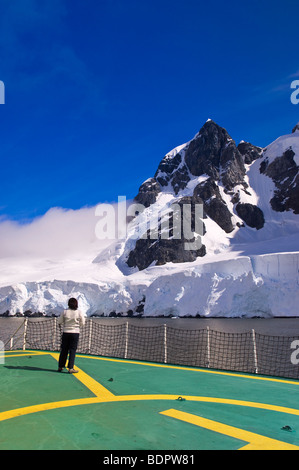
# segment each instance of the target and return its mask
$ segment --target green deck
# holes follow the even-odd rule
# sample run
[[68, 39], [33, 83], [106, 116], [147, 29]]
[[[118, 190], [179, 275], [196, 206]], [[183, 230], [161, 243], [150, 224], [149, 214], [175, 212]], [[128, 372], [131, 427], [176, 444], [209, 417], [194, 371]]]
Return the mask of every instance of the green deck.
[[77, 355], [76, 362], [79, 374], [57, 373], [57, 354], [48, 352], [28, 351], [5, 352], [4, 364], [0, 364], [0, 450], [34, 449], [62, 449], [145, 450], [258, 449], [299, 449], [299, 381], [184, 367], [89, 356]]

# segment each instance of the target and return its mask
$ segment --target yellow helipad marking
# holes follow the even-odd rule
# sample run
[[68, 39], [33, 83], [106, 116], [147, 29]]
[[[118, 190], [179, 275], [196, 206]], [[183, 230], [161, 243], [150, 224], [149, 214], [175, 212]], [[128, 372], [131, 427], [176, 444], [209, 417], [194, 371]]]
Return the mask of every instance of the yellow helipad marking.
[[[94, 397], [68, 400], [41, 404], [5, 411], [0, 413], [0, 421], [43, 411], [82, 405], [101, 403], [132, 401], [165, 400], [177, 400], [178, 395], [164, 394], [130, 395], [115, 395], [102, 385], [87, 374], [82, 370], [76, 367], [79, 372], [73, 376], [87, 387], [95, 396]], [[249, 443], [241, 449], [285, 449], [299, 449], [299, 447], [280, 441], [247, 431], [187, 413], [172, 409], [160, 413], [180, 420], [224, 434]], [[213, 397], [195, 396], [184, 395], [183, 398], [190, 401], [226, 404], [273, 411], [299, 416], [299, 410], [281, 406], [238, 400]], [[117, 362], [125, 362], [129, 364], [137, 364], [149, 366], [173, 368], [182, 370], [206, 372], [206, 370], [175, 366], [171, 366], [113, 359], [94, 358], [101, 360], [107, 360]], [[251, 376], [215, 371], [207, 371], [213, 373], [237, 377], [256, 378]], [[56, 353], [45, 352], [27, 351], [30, 355], [34, 353], [43, 355], [50, 354], [53, 358], [57, 360], [59, 355]], [[298, 385], [298, 382], [277, 379], [259, 378], [262, 380], [268, 380]], [[95, 358], [89, 356], [81, 356], [79, 357]], [[15, 354], [22, 356], [26, 354]]]
[[[6, 351], [0, 353], [0, 358], [5, 358], [21, 356], [24, 357], [29, 355], [28, 352], [29, 351], [17, 352], [19, 353], [12, 351]], [[33, 351], [34, 352], [30, 352], [30, 356], [44, 355], [48, 355], [50, 353], [45, 352], [41, 352]]]
[[99, 399], [96, 397], [92, 398], [87, 398], [62, 401], [42, 404], [11, 410], [6, 411], [0, 413], [0, 421], [2, 421], [34, 413], [61, 408], [65, 408], [68, 407], [88, 404], [93, 403], [98, 403]]
[[[178, 396], [176, 395], [165, 394], [161, 395], [157, 394], [137, 395], [123, 395], [115, 396], [104, 387], [102, 388], [107, 391], [107, 395], [98, 396], [87, 398], [76, 399], [53, 402], [42, 404], [6, 411], [0, 413], [0, 421], [24, 415], [46, 410], [88, 404], [113, 402], [134, 401], [165, 400], [177, 400]], [[299, 410], [290, 408], [260, 403], [245, 401], [211, 397], [192, 396], [184, 395], [184, 398], [189, 401], [224, 404], [234, 405], [273, 411], [299, 416]]]
[[299, 447], [285, 442], [273, 439], [251, 432], [238, 428], [188, 413], [180, 411], [174, 409], [170, 409], [160, 413], [160, 414], [174, 418], [206, 429], [247, 442], [249, 443], [240, 449], [241, 450], [299, 450]]
[[[80, 371], [73, 376], [77, 378], [77, 379], [87, 387], [95, 396], [109, 401], [110, 399], [114, 398], [114, 395], [102, 385], [76, 366], [76, 370]], [[58, 360], [59, 356], [58, 354], [53, 353], [49, 354], [55, 359]]]

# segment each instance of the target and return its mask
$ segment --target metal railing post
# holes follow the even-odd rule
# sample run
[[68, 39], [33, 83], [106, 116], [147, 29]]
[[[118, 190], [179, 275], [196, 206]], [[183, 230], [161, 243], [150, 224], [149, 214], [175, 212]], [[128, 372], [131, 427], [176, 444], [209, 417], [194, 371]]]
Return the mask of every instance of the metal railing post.
[[27, 330], [28, 318], [25, 318], [24, 331], [23, 347], [23, 350], [26, 350], [26, 344], [27, 334]]
[[52, 350], [55, 351], [56, 349], [56, 337], [57, 335], [56, 330], [56, 326], [57, 320], [55, 316], [54, 318], [53, 321], [54, 319], [53, 335]]
[[164, 363], [167, 363], [167, 326], [168, 325], [164, 324]]
[[88, 354], [92, 353], [91, 352], [91, 348], [92, 332], [92, 321], [93, 320], [89, 319], [89, 328], [88, 345]]
[[207, 327], [207, 368], [211, 367], [210, 366], [210, 329], [208, 325]]
[[128, 334], [129, 324], [130, 323], [126, 322], [125, 327], [125, 349], [124, 358], [126, 359], [128, 355]]
[[255, 331], [256, 330], [252, 329], [252, 337], [253, 345], [254, 361], [255, 373], [258, 374], [258, 362], [257, 355], [256, 342]]

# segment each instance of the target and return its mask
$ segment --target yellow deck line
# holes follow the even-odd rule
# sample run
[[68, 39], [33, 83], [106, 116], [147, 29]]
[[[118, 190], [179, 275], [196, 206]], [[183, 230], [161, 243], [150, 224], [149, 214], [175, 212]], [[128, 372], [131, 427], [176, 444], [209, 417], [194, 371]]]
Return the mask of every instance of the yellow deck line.
[[22, 416], [29, 414], [50, 410], [75, 406], [88, 404], [93, 403], [98, 403], [99, 401], [98, 397], [94, 397], [92, 398], [86, 398], [53, 402], [30, 406], [16, 409], [12, 410], [8, 410], [0, 413], [0, 421], [2, 421]]
[[299, 450], [298, 446], [274, 439], [258, 434], [238, 428], [218, 422], [207, 419], [199, 416], [173, 409], [170, 409], [160, 413], [161, 414], [170, 417], [219, 433], [249, 443], [240, 449], [245, 450]]
[[50, 353], [44, 352], [34, 352], [30, 353], [26, 352], [22, 353], [17, 353], [7, 354], [5, 351], [5, 354], [0, 354], [0, 358], [19, 357], [24, 357], [30, 354], [30, 355], [34, 356], [43, 355], [47, 355]]
[[[87, 404], [104, 403], [114, 402], [137, 401], [166, 400], [174, 401], [178, 399], [178, 395], [162, 394], [128, 395], [121, 395], [117, 396], [110, 393], [105, 396], [98, 396], [87, 398], [76, 399], [53, 402], [5, 411], [0, 413], [0, 421], [36, 412], [49, 410], [57, 408], [67, 407]], [[220, 398], [216, 397], [211, 397], [191, 396], [185, 395], [182, 397], [189, 401], [200, 402], [226, 404], [261, 409], [299, 416], [299, 410], [291, 408], [268, 404], [238, 400]]]
[[[97, 397], [101, 399], [106, 399], [108, 400], [114, 397], [114, 396], [111, 392], [98, 382], [79, 368], [76, 365], [76, 370], [80, 371], [73, 376], [80, 381], [82, 383]], [[59, 356], [59, 355], [55, 353], [50, 354], [54, 359], [58, 360]]]
[[[241, 406], [250, 408], [254, 408], [272, 411], [294, 415], [299, 416], [299, 411], [298, 409], [281, 406], [277, 405], [267, 404], [258, 402], [254, 402], [232, 399], [221, 398], [217, 397], [201, 396], [196, 396], [184, 395], [181, 397], [188, 401], [225, 404], [232, 405]], [[114, 397], [113, 401], [122, 401], [155, 400], [178, 400], [178, 395], [165, 394], [161, 395], [155, 394], [156, 395], [148, 394], [143, 395], [123, 395]]]
[[[269, 438], [261, 435], [228, 425], [177, 410], [172, 409], [160, 412], [160, 414], [187, 422], [243, 441], [249, 443], [240, 448], [244, 450], [299, 450], [299, 447], [285, 442]], [[102, 403], [114, 401], [118, 402], [123, 401], [146, 400], [175, 400], [177, 395], [132, 395], [130, 396], [116, 396], [109, 398], [103, 398], [97, 397], [68, 400], [37, 405], [7, 411], [0, 413], [0, 421], [6, 420], [34, 413], [39, 412], [75, 406]], [[193, 401], [209, 402], [239, 405], [271, 410], [298, 415], [299, 415], [299, 410], [269, 405], [265, 404], [209, 397], [199, 397], [187, 396], [186, 399]]]

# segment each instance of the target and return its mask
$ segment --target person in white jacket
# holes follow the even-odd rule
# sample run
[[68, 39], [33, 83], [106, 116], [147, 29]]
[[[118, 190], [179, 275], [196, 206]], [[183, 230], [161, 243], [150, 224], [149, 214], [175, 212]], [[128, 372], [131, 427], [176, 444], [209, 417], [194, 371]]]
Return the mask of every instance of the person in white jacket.
[[78, 308], [78, 303], [76, 298], [70, 298], [68, 302], [68, 309], [64, 310], [58, 319], [58, 324], [62, 325], [63, 329], [60, 357], [59, 355], [58, 371], [61, 372], [64, 368], [69, 354], [68, 365], [69, 373], [75, 373], [79, 371], [74, 369], [74, 365], [77, 348], [79, 339], [80, 327], [83, 327], [85, 323], [85, 318], [82, 312]]

